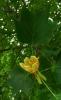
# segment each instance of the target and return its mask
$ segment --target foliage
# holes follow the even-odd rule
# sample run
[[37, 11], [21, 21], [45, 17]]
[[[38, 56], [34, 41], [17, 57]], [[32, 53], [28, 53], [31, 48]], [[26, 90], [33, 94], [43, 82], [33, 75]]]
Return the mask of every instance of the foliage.
[[37, 81], [33, 75], [32, 75], [20, 68], [19, 63], [20, 62], [27, 56], [30, 57], [28, 56], [34, 55], [39, 56], [39, 60], [40, 64], [39, 71], [43, 73], [46, 77], [47, 79], [47, 83], [55, 94], [57, 98], [57, 100], [60, 100], [61, 98], [61, 1], [59, 0], [0, 0], [0, 100], [42, 100], [55, 100], [55, 99], [42, 83], [42, 85], [38, 85]]

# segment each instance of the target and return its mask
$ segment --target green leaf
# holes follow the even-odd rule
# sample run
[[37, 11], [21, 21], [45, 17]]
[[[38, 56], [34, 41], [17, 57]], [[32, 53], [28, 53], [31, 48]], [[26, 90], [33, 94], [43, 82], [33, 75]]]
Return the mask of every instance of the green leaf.
[[56, 23], [54, 22], [50, 22], [52, 21], [48, 20], [48, 12], [46, 8], [44, 9], [46, 10], [43, 9], [39, 11], [35, 12], [30, 11], [28, 8], [23, 7], [21, 11], [21, 17], [20, 15], [18, 19], [17, 17], [17, 20], [15, 22], [16, 29], [18, 40], [21, 42], [29, 43], [33, 44], [31, 43], [36, 44], [34, 43], [39, 44], [43, 44], [41, 45], [46, 44], [47, 46], [47, 42], [48, 44], [51, 39], [53, 35], [53, 32], [56, 28]]
[[22, 70], [20, 72], [20, 69], [16, 67], [14, 70], [13, 68], [13, 70], [10, 74], [10, 79], [8, 80], [9, 84], [13, 87], [13, 89], [17, 92], [21, 90], [27, 94], [27, 96], [30, 92], [31, 94], [31, 91], [34, 85], [34, 79], [32, 79], [30, 75], [26, 72]]
[[32, 37], [32, 26], [31, 28], [32, 22], [31, 17], [31, 13], [28, 9], [28, 8], [23, 7], [21, 11], [21, 16], [18, 17], [15, 21], [16, 30], [18, 39], [21, 43], [22, 42], [28, 43], [29, 42], [30, 43], [32, 39], [31, 35]]

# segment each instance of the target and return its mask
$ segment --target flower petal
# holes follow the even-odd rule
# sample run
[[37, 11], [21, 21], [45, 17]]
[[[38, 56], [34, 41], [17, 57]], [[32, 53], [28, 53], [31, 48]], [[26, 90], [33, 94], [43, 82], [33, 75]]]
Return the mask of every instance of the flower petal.
[[33, 73], [33, 71], [32, 67], [29, 66], [24, 64], [25, 63], [20, 63], [20, 65], [24, 70], [28, 72]]

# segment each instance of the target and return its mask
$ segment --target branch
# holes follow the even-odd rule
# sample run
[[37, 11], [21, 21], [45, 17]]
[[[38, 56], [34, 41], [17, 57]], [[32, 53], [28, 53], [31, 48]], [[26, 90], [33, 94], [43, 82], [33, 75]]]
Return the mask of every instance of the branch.
[[2, 53], [2, 52], [10, 50], [10, 48], [5, 49], [4, 47], [4, 49], [0, 49], [0, 53]]
[[15, 49], [20, 50], [22, 50], [23, 46], [15, 46], [17, 47], [12, 47], [1, 49], [0, 48], [0, 53], [2, 53], [6, 51], [13, 50], [17, 50]]

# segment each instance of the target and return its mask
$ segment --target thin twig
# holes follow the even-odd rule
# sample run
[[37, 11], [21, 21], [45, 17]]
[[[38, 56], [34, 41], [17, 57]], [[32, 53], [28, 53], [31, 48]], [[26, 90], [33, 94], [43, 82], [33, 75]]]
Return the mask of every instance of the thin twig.
[[40, 71], [43, 72], [50, 70], [52, 68], [47, 68], [43, 70]]

